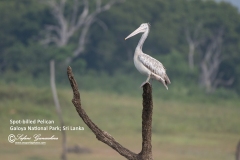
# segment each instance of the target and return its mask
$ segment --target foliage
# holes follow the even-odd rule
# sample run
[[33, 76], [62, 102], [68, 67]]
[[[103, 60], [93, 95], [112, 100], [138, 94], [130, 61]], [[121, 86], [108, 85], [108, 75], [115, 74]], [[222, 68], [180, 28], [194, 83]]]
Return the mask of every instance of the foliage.
[[[97, 80], [104, 79], [109, 83], [105, 87], [122, 89], [119, 84], [124, 81], [128, 81], [132, 77], [134, 78], [137, 74], [132, 61], [134, 50], [138, 40], [139, 36], [126, 41], [123, 39], [143, 22], [150, 22], [152, 27], [148, 38], [143, 47], [143, 51], [161, 61], [167, 69], [170, 78], [174, 82], [179, 84], [192, 84], [183, 86], [186, 87], [198, 84], [200, 70], [197, 66], [192, 72], [188, 69], [187, 62], [188, 44], [185, 36], [184, 29], [187, 25], [192, 33], [199, 23], [202, 24], [201, 37], [210, 36], [221, 26], [225, 30], [222, 51], [222, 56], [223, 60], [221, 64], [219, 73], [224, 73], [224, 80], [234, 76], [234, 83], [227, 88], [240, 93], [240, 67], [238, 64], [240, 61], [240, 16], [236, 8], [227, 3], [222, 2], [195, 0], [190, 1], [184, 0], [154, 0], [150, 3], [147, 1], [141, 0], [137, 2], [128, 0], [123, 3], [113, 6], [109, 11], [101, 13], [97, 18], [100, 23], [95, 23], [90, 29], [87, 43], [85, 47], [85, 52], [79, 57], [73, 60], [71, 66], [77, 69], [80, 75], [84, 74], [84, 77], [91, 77], [92, 72]], [[57, 67], [58, 82], [65, 81], [65, 71], [66, 67], [65, 60], [72, 53], [74, 46], [73, 39], [66, 47], [58, 48], [52, 46], [45, 48], [39, 43], [42, 38], [42, 32], [47, 24], [55, 23], [48, 7], [37, 1], [26, 0], [20, 1], [7, 1], [5, 0], [0, 2], [0, 12], [1, 18], [0, 27], [3, 32], [0, 33], [0, 75], [4, 75], [7, 82], [14, 75], [25, 75], [37, 79], [48, 79], [49, 61], [53, 58], [58, 60]], [[198, 66], [202, 56], [196, 50], [195, 60]], [[109, 77], [114, 77], [115, 82], [110, 82]], [[89, 5], [94, 9], [94, 2]], [[92, 84], [85, 84], [91, 88]], [[123, 78], [126, 74], [129, 78]], [[104, 30], [101, 25], [106, 26]], [[72, 38], [77, 41], [77, 37]]]

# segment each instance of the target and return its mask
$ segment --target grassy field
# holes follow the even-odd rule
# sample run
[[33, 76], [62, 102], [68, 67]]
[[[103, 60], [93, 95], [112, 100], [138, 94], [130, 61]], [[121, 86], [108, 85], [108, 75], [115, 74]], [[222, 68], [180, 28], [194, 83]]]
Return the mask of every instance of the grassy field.
[[[219, 98], [214, 100], [207, 96], [196, 99], [183, 99], [169, 98], [166, 100], [153, 91], [154, 102], [153, 121], [153, 133], [152, 142], [154, 159], [175, 160], [234, 160], [234, 156], [237, 143], [240, 139], [240, 100]], [[54, 127], [59, 125], [50, 89], [46, 88], [40, 88], [28, 86], [22, 87], [14, 84], [0, 87], [0, 116], [1, 124], [0, 155], [1, 159], [12, 160], [54, 160], [60, 159], [61, 149], [61, 132], [57, 131], [10, 131], [10, 119], [47, 119], [55, 121]], [[81, 91], [82, 103], [85, 110], [92, 120], [102, 129], [106, 131], [125, 147], [137, 153], [141, 150], [141, 117], [142, 107], [141, 88], [138, 96], [131, 96], [128, 94], [120, 94], [101, 91]], [[69, 126], [79, 126], [84, 127], [84, 131], [67, 131], [67, 142], [68, 146], [78, 145], [90, 149], [92, 153], [78, 154], [69, 153], [67, 158], [73, 160], [77, 159], [90, 160], [121, 160], [125, 159], [116, 152], [106, 145], [98, 141], [93, 134], [82, 121], [78, 116], [71, 102], [72, 96], [71, 90], [62, 88], [58, 92], [65, 122]], [[54, 135], [60, 139], [56, 141], [48, 141], [46, 145], [38, 145], [34, 146], [30, 145], [16, 145], [8, 142], [8, 134], [25, 134], [30, 136], [36, 134], [40, 134], [43, 136], [50, 136]]]

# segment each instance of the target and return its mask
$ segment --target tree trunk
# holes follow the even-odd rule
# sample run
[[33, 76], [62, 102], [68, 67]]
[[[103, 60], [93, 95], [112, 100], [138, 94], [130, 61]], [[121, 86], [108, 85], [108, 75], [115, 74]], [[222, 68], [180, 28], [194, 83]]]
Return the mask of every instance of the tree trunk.
[[194, 68], [194, 54], [195, 48], [194, 44], [189, 44], [189, 50], [188, 59], [190, 71], [191, 70], [195, 69]]
[[236, 160], [240, 160], [240, 142], [239, 140], [236, 150]]
[[[61, 110], [60, 104], [58, 99], [56, 87], [55, 82], [55, 67], [54, 60], [51, 60], [50, 63], [50, 82], [53, 96], [56, 109], [60, 123], [62, 129], [63, 127], [64, 125], [64, 123]], [[61, 129], [63, 130], [61, 130], [62, 136], [62, 152], [61, 159], [63, 160], [67, 160], [67, 156], [66, 155], [67, 151], [66, 140], [66, 135], [65, 130]]]
[[143, 86], [143, 96], [142, 94], [143, 99], [143, 103], [142, 120], [142, 151], [138, 154], [140, 154], [142, 159], [145, 160], [152, 160], [152, 147], [151, 143], [152, 129], [152, 113], [153, 109], [152, 96], [152, 89], [151, 87], [148, 83]]

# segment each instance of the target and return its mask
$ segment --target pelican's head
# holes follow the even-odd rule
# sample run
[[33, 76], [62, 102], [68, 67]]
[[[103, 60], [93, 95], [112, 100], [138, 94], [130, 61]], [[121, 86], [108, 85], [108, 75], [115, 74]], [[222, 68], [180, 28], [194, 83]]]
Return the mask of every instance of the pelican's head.
[[150, 25], [149, 23], [144, 23], [140, 25], [139, 28], [138, 28], [125, 38], [125, 40], [139, 33], [142, 33], [147, 31], [148, 29], [149, 31]]

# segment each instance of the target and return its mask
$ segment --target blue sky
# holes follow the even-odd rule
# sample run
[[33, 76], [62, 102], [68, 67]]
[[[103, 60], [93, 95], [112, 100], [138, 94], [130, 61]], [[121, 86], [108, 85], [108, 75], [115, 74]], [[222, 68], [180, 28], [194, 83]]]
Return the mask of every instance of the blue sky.
[[222, 0], [225, 1], [230, 2], [232, 4], [237, 7], [240, 12], [240, 0]]

